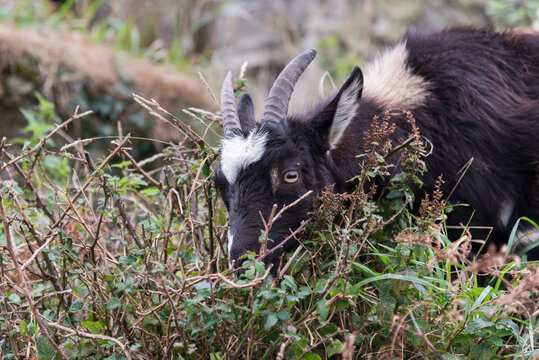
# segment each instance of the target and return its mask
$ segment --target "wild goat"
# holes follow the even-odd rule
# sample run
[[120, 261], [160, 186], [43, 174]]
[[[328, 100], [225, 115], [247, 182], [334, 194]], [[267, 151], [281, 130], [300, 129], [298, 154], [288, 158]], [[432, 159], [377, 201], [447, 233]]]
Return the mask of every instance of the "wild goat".
[[[365, 68], [365, 76], [357, 66], [337, 92], [301, 116], [288, 116], [288, 103], [297, 80], [315, 56], [316, 51], [311, 49], [298, 56], [284, 68], [271, 88], [260, 123], [256, 122], [251, 98], [244, 93], [236, 108], [231, 73], [224, 80], [221, 96], [224, 136], [221, 143], [221, 159], [215, 173], [215, 184], [229, 212], [228, 246], [230, 263], [240, 264], [247, 251], [260, 252], [261, 214], [267, 219], [274, 203], [280, 208], [293, 202], [310, 189], [312, 194], [287, 211], [270, 229], [268, 248], [275, 247], [306, 218], [313, 205], [313, 197], [332, 183], [336, 192], [350, 192], [355, 184], [346, 181], [360, 173], [360, 160], [355, 156], [363, 153], [362, 142], [363, 133], [371, 128], [372, 118], [389, 108], [411, 110], [422, 135], [433, 143], [432, 154], [425, 159], [428, 171], [423, 180], [422, 192], [433, 192], [437, 176], [443, 174], [446, 192], [455, 188], [450, 201], [470, 204], [470, 207], [460, 207], [449, 215], [448, 224], [467, 224], [474, 210], [472, 224], [494, 227], [490, 239], [498, 245], [506, 243], [517, 218], [525, 216], [539, 222], [539, 34], [500, 33], [470, 28], [450, 28], [429, 34], [410, 32], [398, 43], [384, 52]], [[281, 254], [298, 245], [291, 241], [265, 258], [266, 264], [277, 268]], [[391, 120], [396, 126], [395, 137], [411, 132], [403, 114], [391, 116]], [[517, 234], [528, 243], [539, 239], [539, 233], [527, 233], [534, 228], [522, 222]], [[458, 184], [459, 172], [473, 157], [473, 162]]]

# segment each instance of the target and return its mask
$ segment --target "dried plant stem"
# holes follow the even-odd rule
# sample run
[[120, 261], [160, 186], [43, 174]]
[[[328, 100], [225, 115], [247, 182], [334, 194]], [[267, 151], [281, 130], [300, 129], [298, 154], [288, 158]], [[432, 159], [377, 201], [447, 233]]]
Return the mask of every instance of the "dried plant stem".
[[[71, 200], [73, 204], [83, 193], [91, 183], [98, 175], [98, 172], [104, 168], [121, 150], [123, 146], [130, 138], [130, 133], [124, 138], [118, 142], [116, 147], [105, 159], [95, 170], [87, 180], [77, 191]], [[50, 228], [56, 228], [63, 219], [66, 216], [70, 209], [69, 206], [62, 214], [59, 218]]]
[[[35, 238], [37, 243], [40, 247], [39, 251], [43, 250], [40, 248], [48, 246], [42, 242], [39, 235], [33, 226], [30, 220], [25, 212], [18, 196], [11, 191], [9, 192], [13, 199], [22, 217], [24, 222], [29, 230]], [[45, 263], [50, 274], [43, 274], [50, 279], [56, 291], [62, 291], [63, 289], [62, 285], [58, 280], [58, 274], [56, 270], [49, 257], [43, 257]], [[21, 266], [22, 271], [27, 266], [26, 263]], [[29, 241], [27, 243], [31, 251], [34, 252], [31, 248]], [[38, 263], [38, 266], [41, 270], [41, 267]]]
[[56, 229], [64, 218], [66, 217], [71, 207], [75, 202], [81, 195], [86, 189], [97, 175], [98, 171], [105, 167], [112, 158], [118, 154], [123, 146], [129, 139], [129, 134], [121, 141], [120, 141], [115, 150], [114, 149], [93, 173], [90, 177], [79, 189], [74, 196], [70, 199], [70, 204], [64, 211], [56, 221], [56, 222], [49, 227], [50, 229], [48, 233], [43, 237], [47, 239], [41, 247], [33, 254], [31, 258], [26, 261], [23, 267], [23, 269], [33, 262], [37, 256], [46, 246], [52, 240], [54, 233], [54, 229]]
[[263, 276], [254, 278], [253, 280], [248, 283], [244, 284], [238, 284], [226, 278], [223, 274], [219, 273], [216, 273], [217, 277], [223, 281], [230, 286], [237, 289], [242, 288], [246, 288], [255, 286], [263, 282], [268, 276], [271, 269], [271, 267], [268, 267], [268, 268]]
[[94, 112], [92, 111], [87, 111], [80, 114], [76, 114], [76, 113], [67, 120], [62, 123], [58, 125], [50, 132], [44, 137], [34, 147], [9, 161], [9, 162], [0, 167], [0, 174], [8, 167], [31, 154], [40, 151], [48, 139], [49, 139], [57, 132], [62, 128], [67, 126], [73, 121], [84, 117]]
[[199, 78], [204, 85], [207, 90], [212, 98], [215, 102], [218, 107], [220, 107], [220, 104], [210, 87], [208, 83], [201, 72], [198, 72]]
[[[301, 223], [300, 226], [289, 235], [279, 244], [273, 248], [272, 248], [259, 256], [258, 260], [261, 261], [266, 257], [279, 249], [292, 239], [300, 232], [304, 229], [306, 225], [310, 223], [313, 219], [314, 218], [310, 217], [309, 218]], [[239, 269], [235, 269], [232, 271], [236, 271]]]
[[[155, 118], [161, 121], [163, 121], [172, 125], [179, 131], [192, 141], [197, 144], [205, 144], [205, 140], [195, 132], [187, 125], [181, 121], [176, 117], [161, 107], [159, 103], [155, 99], [148, 100], [136, 94], [133, 94], [133, 97], [136, 102], [143, 107]], [[164, 114], [169, 117], [169, 119], [165, 118], [162, 114]]]
[[[30, 177], [30, 175], [25, 173], [21, 168], [17, 162], [14, 162], [13, 164], [18, 173], [25, 179], [25, 183], [29, 187], [33, 194], [35, 194], [37, 200], [40, 207], [49, 218], [53, 221], [55, 221], [54, 215], [50, 212], [39, 195], [39, 194], [33, 184], [29, 181]], [[14, 160], [13, 156], [10, 154], [4, 149], [2, 149], [3, 154], [7, 156], [10, 160], [10, 162]]]
[[35, 319], [38, 324], [39, 330], [41, 333], [50, 343], [55, 349], [58, 354], [65, 360], [69, 359], [63, 351], [53, 339], [47, 331], [41, 319], [41, 316], [34, 304], [32, 296], [29, 290], [28, 280], [20, 265], [16, 254], [13, 248], [13, 244], [10, 231], [10, 225], [8, 221], [3, 203], [3, 198], [0, 192], [0, 215], [3, 222], [6, 239], [6, 245], [16, 271], [22, 283], [22, 287], [26, 300], [27, 300]]
[[78, 330], [71, 328], [66, 327], [54, 322], [48, 322], [47, 325], [53, 328], [64, 331], [72, 335], [76, 335], [80, 337], [110, 341], [114, 343], [120, 347], [126, 356], [127, 360], [131, 358], [130, 350], [128, 344], [125, 344], [115, 338], [104, 335], [89, 333]]
[[303, 200], [310, 196], [313, 192], [313, 190], [308, 191], [293, 202], [292, 203], [285, 206], [269, 221], [267, 222], [270, 224], [278, 220], [284, 213], [284, 212], [293, 207]]
[[127, 157], [132, 164], [135, 168], [147, 181], [151, 183], [152, 186], [154, 186], [159, 189], [161, 193], [165, 195], [167, 194], [165, 190], [163, 188], [161, 184], [154, 179], [145, 171], [142, 168], [137, 162], [130, 154], [129, 152], [124, 149], [122, 149], [122, 154]]
[[[275, 204], [274, 203], [267, 221], [260, 211], [259, 214], [263, 225], [264, 226], [263, 233], [265, 236], [265, 240], [262, 242], [259, 253], [260, 257], [258, 258], [260, 259], [264, 258], [268, 252], [267, 251], [267, 242], [270, 231], [273, 225], [284, 213], [286, 211], [296, 205], [303, 200], [312, 194], [314, 191], [310, 190], [288, 205], [283, 206], [281, 210], [276, 214], [275, 214], [279, 205]], [[274, 249], [282, 247], [291, 237], [289, 237], [273, 249], [269, 253], [273, 252]], [[292, 231], [292, 229], [289, 230]]]
[[413, 314], [413, 311], [410, 311], [409, 314], [413, 324], [418, 334], [424, 341], [431, 350], [435, 353], [438, 358], [438, 359], [443, 360], [443, 358], [441, 355], [432, 344], [421, 330], [418, 325]]

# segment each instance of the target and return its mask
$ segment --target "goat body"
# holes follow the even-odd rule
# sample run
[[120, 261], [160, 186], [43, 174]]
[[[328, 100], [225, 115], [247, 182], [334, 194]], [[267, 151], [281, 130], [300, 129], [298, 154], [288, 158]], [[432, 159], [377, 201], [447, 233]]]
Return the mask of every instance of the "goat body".
[[[347, 181], [361, 172], [358, 155], [364, 152], [362, 140], [364, 132], [369, 130], [374, 116], [380, 115], [387, 109], [412, 111], [421, 134], [433, 144], [432, 154], [425, 160], [428, 171], [422, 179], [424, 186], [418, 191], [429, 193], [433, 191], [437, 177], [442, 174], [445, 184], [443, 189], [447, 192], [454, 188], [450, 201], [469, 204], [469, 207], [459, 207], [449, 216], [448, 223], [454, 225], [462, 223], [492, 227], [491, 240], [498, 245], [506, 242], [517, 219], [523, 216], [539, 222], [539, 35], [511, 32], [500, 33], [468, 28], [451, 28], [428, 34], [409, 32], [401, 41], [381, 54], [362, 71], [356, 67], [348, 79], [335, 94], [299, 116], [287, 116], [288, 103], [296, 81], [315, 55], [314, 49], [296, 57], [281, 73], [270, 91], [261, 122], [256, 123], [251, 98], [245, 93], [236, 107], [232, 90], [231, 73], [225, 80], [221, 95], [224, 135], [221, 146], [221, 161], [215, 173], [216, 186], [229, 212], [229, 258], [234, 262], [249, 251], [258, 252], [260, 248], [259, 237], [263, 225], [260, 214], [267, 218], [274, 203], [280, 207], [291, 203], [310, 189], [314, 193], [291, 208], [273, 226], [269, 234], [271, 248], [276, 246], [307, 217], [307, 213], [312, 210], [312, 198], [328, 185], [334, 184], [337, 192], [350, 192], [355, 184]], [[398, 111], [391, 111], [391, 121], [397, 129], [391, 136], [404, 139], [411, 131], [405, 115]], [[525, 235], [531, 229], [522, 222], [517, 234], [526, 244], [539, 239], [538, 232]], [[295, 245], [291, 242], [264, 259], [277, 267], [280, 254]], [[459, 172], [473, 158], [463, 177]], [[473, 237], [486, 237], [486, 233], [475, 231]]]

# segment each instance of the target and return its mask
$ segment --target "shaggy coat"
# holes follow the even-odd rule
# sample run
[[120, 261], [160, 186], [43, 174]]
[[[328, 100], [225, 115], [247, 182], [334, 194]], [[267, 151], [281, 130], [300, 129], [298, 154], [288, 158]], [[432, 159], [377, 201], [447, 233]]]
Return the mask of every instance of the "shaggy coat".
[[[215, 184], [229, 212], [229, 258], [237, 264], [247, 251], [259, 252], [259, 237], [263, 224], [259, 213], [267, 219], [273, 204], [287, 205], [311, 189], [314, 194], [289, 210], [271, 229], [269, 249], [276, 246], [305, 219], [312, 208], [312, 197], [328, 185], [334, 184], [337, 192], [353, 191], [353, 185], [348, 180], [361, 172], [356, 155], [363, 153], [362, 143], [363, 133], [371, 128], [372, 119], [388, 108], [411, 110], [422, 135], [433, 144], [432, 154], [425, 159], [428, 170], [423, 179], [424, 185], [416, 198], [433, 191], [436, 179], [441, 174], [446, 182], [442, 190], [447, 194], [454, 188], [451, 203], [467, 203], [469, 207], [460, 206], [449, 216], [448, 225], [468, 224], [494, 227], [489, 239], [499, 245], [507, 242], [509, 234], [517, 219], [524, 216], [539, 222], [539, 34], [496, 33], [491, 31], [466, 28], [451, 28], [428, 34], [410, 32], [399, 42], [381, 54], [362, 71], [357, 67], [336, 94], [322, 101], [313, 109], [300, 116], [287, 116], [289, 96], [298, 77], [314, 56], [314, 50], [298, 56], [281, 74], [269, 95], [262, 121], [255, 123], [251, 99], [244, 94], [236, 110], [233, 98], [226, 98], [231, 82], [224, 80], [222, 102], [228, 99], [228, 104], [223, 106], [225, 135], [222, 142], [220, 164], [215, 173]], [[410, 131], [409, 125], [399, 111], [392, 111], [391, 121], [396, 125], [395, 138], [406, 138]], [[522, 238], [523, 246], [539, 239], [538, 233], [527, 233], [532, 229], [522, 222], [517, 235]], [[290, 242], [264, 260], [278, 266], [280, 253], [296, 246]], [[458, 184], [460, 172], [473, 157], [471, 164]], [[473, 238], [485, 238], [488, 232], [474, 231]]]

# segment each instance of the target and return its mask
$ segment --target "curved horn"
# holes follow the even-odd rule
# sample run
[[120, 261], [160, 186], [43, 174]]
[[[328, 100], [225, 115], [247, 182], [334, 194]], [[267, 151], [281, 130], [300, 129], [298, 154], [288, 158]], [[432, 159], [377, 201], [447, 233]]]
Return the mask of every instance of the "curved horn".
[[233, 86], [232, 73], [233, 72], [229, 71], [224, 79], [221, 91], [221, 104], [222, 122], [224, 134], [226, 136], [234, 136], [238, 135], [242, 133], [242, 131], [236, 106], [234, 93]]
[[274, 83], [269, 93], [264, 109], [262, 120], [263, 122], [278, 123], [287, 115], [289, 103], [295, 84], [300, 76], [312, 61], [316, 55], [316, 50], [310, 49], [297, 56], [283, 69]]

